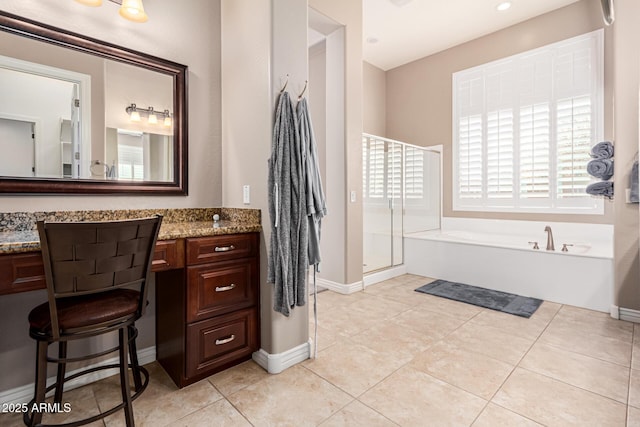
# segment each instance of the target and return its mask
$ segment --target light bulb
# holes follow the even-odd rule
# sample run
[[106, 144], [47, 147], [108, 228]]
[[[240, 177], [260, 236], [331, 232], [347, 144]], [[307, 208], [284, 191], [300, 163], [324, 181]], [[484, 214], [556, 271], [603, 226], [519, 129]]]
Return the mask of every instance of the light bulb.
[[143, 5], [142, 0], [123, 0], [119, 13], [123, 18], [136, 22], [142, 23], [147, 21], [148, 17], [145, 12]]
[[157, 124], [158, 120], [157, 121], [157, 117], [154, 113], [150, 113], [149, 117], [148, 118], [148, 123], [151, 124]]
[[139, 112], [134, 110], [134, 111], [131, 112], [130, 116], [130, 120], [133, 122], [140, 122], [141, 120], [141, 118]]

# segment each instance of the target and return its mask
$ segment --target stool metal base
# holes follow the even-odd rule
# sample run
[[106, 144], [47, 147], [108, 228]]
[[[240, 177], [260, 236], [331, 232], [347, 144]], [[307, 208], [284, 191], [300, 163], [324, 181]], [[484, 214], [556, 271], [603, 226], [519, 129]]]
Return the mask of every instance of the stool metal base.
[[[73, 422], [61, 424], [37, 424], [36, 427], [74, 427], [88, 424], [104, 418], [124, 408], [127, 405], [124, 402], [106, 411], [91, 417]], [[144, 378], [139, 388], [136, 388], [135, 393], [131, 397], [131, 401], [136, 400], [147, 387], [149, 382], [149, 373], [142, 365], [136, 367]], [[64, 379], [63, 383], [72, 380], [81, 376], [101, 370], [119, 368], [120, 364], [112, 364], [103, 366], [91, 368], [75, 374]], [[23, 417], [23, 421], [27, 426], [31, 426], [33, 416], [32, 411], [27, 411]], [[57, 387], [57, 382], [46, 388], [46, 394]], [[35, 403], [35, 398], [28, 403], [28, 407], [32, 408]], [[133, 364], [128, 364], [128, 367], [135, 371]]]

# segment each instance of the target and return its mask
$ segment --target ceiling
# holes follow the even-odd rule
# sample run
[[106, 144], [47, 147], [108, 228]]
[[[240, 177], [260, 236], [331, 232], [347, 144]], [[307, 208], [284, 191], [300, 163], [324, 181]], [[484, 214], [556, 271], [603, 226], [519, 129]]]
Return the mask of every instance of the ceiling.
[[[363, 52], [364, 60], [386, 71], [415, 60], [435, 53], [573, 3], [579, 0], [511, 0], [512, 5], [507, 11], [498, 12], [495, 7], [504, 0], [363, 0]], [[376, 43], [367, 42], [372, 38], [378, 39]]]

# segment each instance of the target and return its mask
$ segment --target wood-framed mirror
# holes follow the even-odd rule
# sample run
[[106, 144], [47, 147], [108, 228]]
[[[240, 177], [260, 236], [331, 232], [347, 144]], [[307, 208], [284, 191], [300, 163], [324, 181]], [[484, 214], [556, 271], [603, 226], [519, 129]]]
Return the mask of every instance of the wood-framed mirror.
[[114, 194], [187, 195], [188, 185], [187, 66], [0, 11], [0, 193], [25, 194]]

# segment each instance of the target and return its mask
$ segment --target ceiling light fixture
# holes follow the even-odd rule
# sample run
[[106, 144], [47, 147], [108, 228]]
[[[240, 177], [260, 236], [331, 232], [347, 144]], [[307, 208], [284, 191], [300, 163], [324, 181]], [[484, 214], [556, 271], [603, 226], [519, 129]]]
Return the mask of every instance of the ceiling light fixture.
[[367, 43], [374, 44], [379, 42], [379, 39], [375, 37], [367, 37], [366, 40]]
[[[109, 0], [109, 1], [120, 5], [119, 14], [124, 18], [131, 21], [141, 23], [148, 21], [148, 15], [145, 13], [142, 0]], [[77, 2], [89, 6], [96, 7], [102, 5], [102, 0], [74, 0]]]
[[505, 11], [509, 9], [511, 7], [512, 3], [508, 1], [504, 1], [506, 2], [502, 2], [497, 5], [496, 8], [499, 11]]

